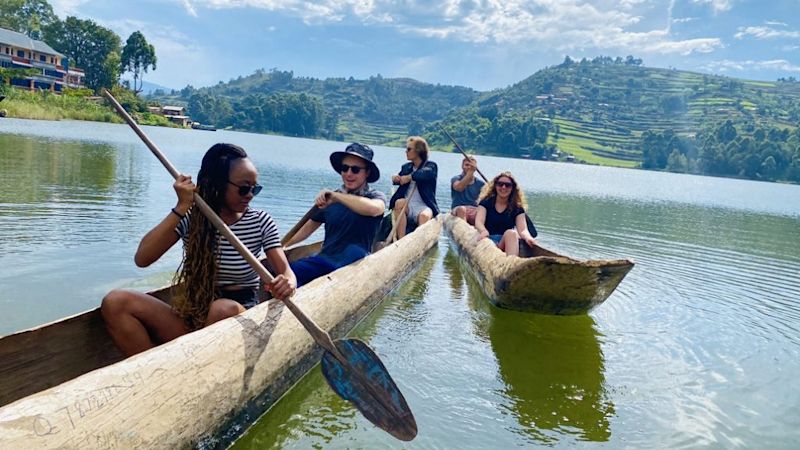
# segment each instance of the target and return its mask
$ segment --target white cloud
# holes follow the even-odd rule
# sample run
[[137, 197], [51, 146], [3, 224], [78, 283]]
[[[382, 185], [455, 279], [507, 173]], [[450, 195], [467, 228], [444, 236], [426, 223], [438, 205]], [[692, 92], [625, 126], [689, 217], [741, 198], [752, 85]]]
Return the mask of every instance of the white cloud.
[[[582, 0], [442, 0], [435, 2], [416, 0], [322, 0], [314, 2], [302, 0], [175, 0], [183, 2], [196, 13], [202, 8], [220, 9], [249, 7], [281, 12], [302, 19], [307, 25], [354, 20], [367, 24], [379, 24], [395, 28], [404, 33], [438, 39], [446, 39], [481, 44], [540, 46], [557, 51], [580, 51], [591, 49], [614, 51], [687, 54], [696, 53], [707, 53], [724, 46], [719, 38], [712, 37], [684, 40], [675, 38], [670, 31], [673, 0], [662, 12], [666, 21], [664, 29], [631, 31], [637, 27], [641, 28], [642, 17], [636, 14], [637, 7], [650, 12], [651, 6], [642, 6], [647, 0], [606, 0], [602, 2], [590, 2]], [[715, 8], [723, 8], [730, 4], [730, 0], [693, 0], [713, 3]]]
[[686, 23], [697, 20], [697, 18], [695, 17], [685, 17], [683, 18], [676, 18], [672, 19], [672, 22], [675, 23]]
[[784, 22], [776, 21], [765, 21], [766, 26], [767, 25], [776, 26], [788, 26], [788, 24]]
[[731, 9], [733, 5], [734, 0], [692, 0], [693, 3], [703, 4], [707, 4], [711, 6], [712, 10], [716, 13], [727, 11]]
[[540, 44], [552, 50], [565, 51], [583, 50], [589, 48], [620, 50], [635, 52], [672, 53], [688, 54], [696, 52], [707, 53], [723, 46], [719, 38], [679, 40], [672, 39], [668, 28], [641, 32], [627, 30], [640, 22], [641, 17], [620, 9], [608, 8], [598, 8], [590, 4], [574, 0], [538, 0], [532, 1], [510, 0], [496, 0], [483, 3], [465, 14], [460, 21], [442, 26], [406, 27], [402, 31], [440, 39], [449, 38], [468, 42], [481, 43], [536, 45]]
[[762, 26], [751, 26], [747, 27], [739, 27], [737, 33], [733, 36], [737, 39], [742, 39], [746, 37], [751, 36], [757, 39], [789, 38], [800, 38], [800, 31], [781, 30], [777, 30], [773, 28]]
[[58, 16], [63, 18], [69, 15], [75, 15], [79, 6], [83, 4], [87, 3], [91, 0], [50, 0], [49, 4], [50, 3], [54, 11]]
[[367, 23], [386, 23], [394, 21], [392, 16], [385, 12], [380, 12], [376, 6], [376, 0], [320, 0], [316, 1], [296, 0], [179, 0], [193, 11], [193, 15], [197, 14], [197, 7], [203, 7], [217, 9], [244, 8], [249, 7], [274, 11], [280, 11], [301, 18], [305, 23], [310, 24], [342, 21], [351, 14]]
[[191, 0], [177, 0], [184, 8], [190, 16], [196, 17], [198, 16], [197, 12], [194, 6], [190, 1]]
[[723, 72], [728, 71], [763, 70], [777, 70], [787, 72], [800, 72], [800, 66], [783, 59], [777, 59], [775, 60], [761, 60], [763, 61], [749, 60], [738, 61], [728, 60], [713, 61], [704, 65], [703, 68], [712, 71], [719, 71]]

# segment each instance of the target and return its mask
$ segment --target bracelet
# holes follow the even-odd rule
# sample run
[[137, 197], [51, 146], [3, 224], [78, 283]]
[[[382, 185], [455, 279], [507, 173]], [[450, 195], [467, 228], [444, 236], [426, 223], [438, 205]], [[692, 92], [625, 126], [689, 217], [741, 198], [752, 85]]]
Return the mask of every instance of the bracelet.
[[173, 207], [171, 210], [172, 213], [179, 217], [179, 219], [182, 219], [186, 216], [183, 214], [181, 214]]

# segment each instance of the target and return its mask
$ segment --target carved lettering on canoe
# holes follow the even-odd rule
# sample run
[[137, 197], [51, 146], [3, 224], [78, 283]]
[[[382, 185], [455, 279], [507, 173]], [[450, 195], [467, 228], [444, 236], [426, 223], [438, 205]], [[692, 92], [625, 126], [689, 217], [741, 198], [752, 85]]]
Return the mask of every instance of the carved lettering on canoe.
[[45, 417], [41, 415], [37, 415], [34, 419], [33, 424], [33, 430], [37, 436], [44, 436], [49, 435], [56, 434], [60, 431], [57, 427], [52, 425]]

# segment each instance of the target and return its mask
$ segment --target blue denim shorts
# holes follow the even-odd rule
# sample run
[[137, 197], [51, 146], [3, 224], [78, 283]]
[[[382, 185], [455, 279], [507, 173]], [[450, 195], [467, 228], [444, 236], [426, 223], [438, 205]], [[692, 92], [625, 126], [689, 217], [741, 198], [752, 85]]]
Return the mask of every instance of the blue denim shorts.
[[487, 236], [496, 244], [499, 244], [501, 241], [503, 236], [501, 235], [491, 235]]

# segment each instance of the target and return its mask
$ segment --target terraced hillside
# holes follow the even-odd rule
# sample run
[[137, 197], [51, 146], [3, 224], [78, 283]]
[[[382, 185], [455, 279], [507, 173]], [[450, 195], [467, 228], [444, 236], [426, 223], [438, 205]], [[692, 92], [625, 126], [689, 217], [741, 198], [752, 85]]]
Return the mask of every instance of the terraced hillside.
[[727, 120], [746, 129], [758, 127], [796, 129], [800, 120], [800, 83], [750, 81], [683, 71], [642, 67], [640, 61], [605, 58], [601, 57], [591, 61], [574, 62], [569, 60], [558, 66], [545, 69], [506, 89], [485, 94], [476, 103], [479, 109], [495, 108], [498, 114], [518, 114], [522, 111], [552, 120], [547, 142], [554, 145], [561, 153], [568, 153], [586, 162], [629, 167], [635, 166], [643, 160], [640, 146], [642, 134], [647, 131], [674, 130], [679, 136], [692, 137], [701, 130], [710, 129]]

